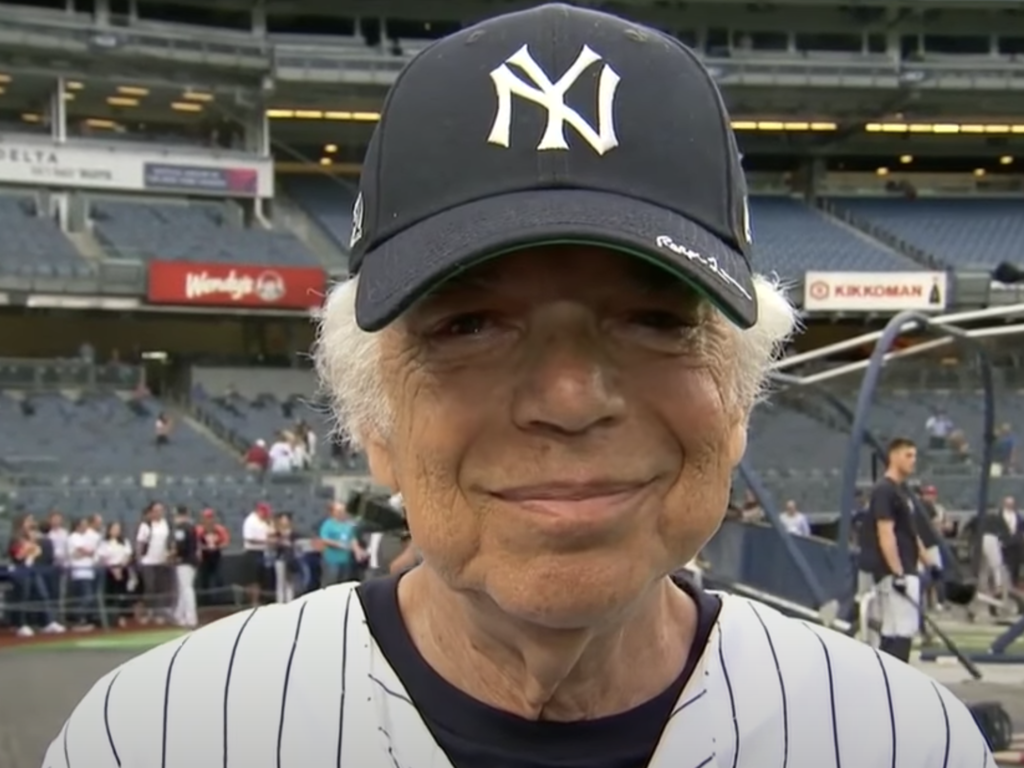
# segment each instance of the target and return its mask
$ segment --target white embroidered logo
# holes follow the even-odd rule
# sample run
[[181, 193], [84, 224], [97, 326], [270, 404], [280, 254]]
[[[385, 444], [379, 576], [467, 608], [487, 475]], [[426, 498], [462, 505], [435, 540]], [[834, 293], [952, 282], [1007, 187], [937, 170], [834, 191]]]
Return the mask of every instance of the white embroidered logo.
[[356, 245], [363, 236], [363, 228], [364, 208], [362, 192], [360, 192], [355, 201], [352, 214], [352, 225], [349, 245], [350, 249]]
[[[599, 156], [618, 146], [614, 122], [614, 98], [621, 78], [608, 64], [604, 64], [598, 79], [597, 108], [597, 128], [593, 127], [575, 110], [565, 103], [566, 93], [590, 66], [601, 61], [602, 57], [587, 46], [583, 47], [575, 61], [554, 84], [531, 55], [525, 44], [490, 74], [497, 93], [498, 109], [487, 142], [509, 149], [512, 118], [512, 96], [515, 95], [541, 106], [548, 114], [546, 129], [537, 146], [537, 151], [554, 150], [565, 150], [569, 148], [565, 135], [565, 123], [569, 124], [593, 149]], [[508, 66], [513, 65], [523, 72], [531, 82], [526, 82]]]
[[731, 275], [719, 264], [717, 258], [705, 256], [692, 249], [677, 243], [669, 236], [661, 235], [656, 238], [656, 244], [660, 247], [687, 258], [691, 262], [696, 263], [736, 290], [749, 301], [753, 301], [749, 292]]
[[744, 193], [742, 207], [742, 219], [743, 235], [747, 245], [752, 245], [752, 235], [749, 205], [749, 197]]

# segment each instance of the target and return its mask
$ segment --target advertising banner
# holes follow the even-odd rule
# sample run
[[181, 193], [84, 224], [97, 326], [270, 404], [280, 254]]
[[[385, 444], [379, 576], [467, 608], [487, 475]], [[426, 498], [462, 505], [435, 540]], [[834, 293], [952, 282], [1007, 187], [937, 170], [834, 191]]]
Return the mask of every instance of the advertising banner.
[[939, 311], [947, 308], [947, 273], [926, 271], [912, 272], [826, 272], [810, 271], [805, 274], [804, 309], [808, 311], [837, 312], [898, 312], [907, 310], [926, 311]]
[[147, 299], [150, 303], [193, 306], [230, 307], [261, 309], [312, 309], [322, 305], [326, 287], [326, 273], [320, 268], [287, 267], [159, 261], [154, 260], [149, 263]]
[[227, 197], [254, 197], [269, 198], [273, 196], [273, 163], [268, 159], [180, 153], [106, 142], [91, 144], [59, 144], [0, 136], [0, 183], [26, 184], [75, 189], [170, 192]]

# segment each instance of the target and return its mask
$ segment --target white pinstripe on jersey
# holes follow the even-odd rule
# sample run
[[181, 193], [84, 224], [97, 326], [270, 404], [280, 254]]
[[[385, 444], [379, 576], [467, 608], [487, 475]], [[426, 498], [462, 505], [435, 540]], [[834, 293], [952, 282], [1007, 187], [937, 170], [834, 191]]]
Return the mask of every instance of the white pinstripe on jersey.
[[[297, 768], [301, 766], [371, 768], [451, 768], [410, 701], [403, 686], [370, 635], [352, 585], [340, 585], [286, 605], [274, 605], [230, 617], [142, 655], [102, 678], [81, 702], [47, 751], [42, 768]], [[841, 635], [786, 618], [760, 604], [723, 595], [723, 608], [707, 647], [668, 724], [650, 768], [994, 768], [994, 762], [969, 712], [952, 694], [912, 668]]]

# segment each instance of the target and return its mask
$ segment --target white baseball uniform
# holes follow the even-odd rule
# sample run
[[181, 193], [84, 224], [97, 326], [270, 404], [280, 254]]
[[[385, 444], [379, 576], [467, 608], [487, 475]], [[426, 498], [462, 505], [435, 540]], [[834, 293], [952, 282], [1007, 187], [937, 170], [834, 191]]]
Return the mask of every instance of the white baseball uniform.
[[[452, 768], [369, 630], [353, 583], [316, 592], [289, 604], [272, 605], [229, 617], [139, 656], [102, 678], [78, 705], [47, 751], [42, 768], [396, 768]], [[840, 768], [995, 768], [993, 759], [967, 708], [948, 691], [917, 670], [838, 633], [787, 618], [756, 602], [725, 595], [706, 647], [667, 722], [649, 768]]]

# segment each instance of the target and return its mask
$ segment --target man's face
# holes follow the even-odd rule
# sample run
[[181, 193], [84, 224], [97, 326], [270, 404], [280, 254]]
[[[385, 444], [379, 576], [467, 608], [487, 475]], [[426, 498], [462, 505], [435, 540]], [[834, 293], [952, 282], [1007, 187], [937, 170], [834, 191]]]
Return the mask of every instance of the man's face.
[[584, 627], [626, 608], [650, 583], [693, 558], [718, 527], [728, 502], [731, 473], [745, 449], [746, 414], [732, 404], [732, 337], [721, 321], [690, 289], [639, 261], [599, 249], [563, 246], [532, 250], [493, 260], [424, 300], [382, 333], [382, 373], [395, 420], [389, 435], [368, 439], [368, 455], [377, 481], [403, 492], [411, 532], [426, 560], [454, 588], [484, 593], [508, 614], [552, 627]]
[[1011, 496], [1007, 496], [1004, 500], [1003, 507], [1008, 510], [1012, 510], [1016, 509], [1015, 497]]
[[897, 449], [893, 455], [893, 462], [895, 469], [903, 475], [907, 477], [911, 476], [914, 472], [916, 467], [917, 452], [916, 447], [909, 446]]

